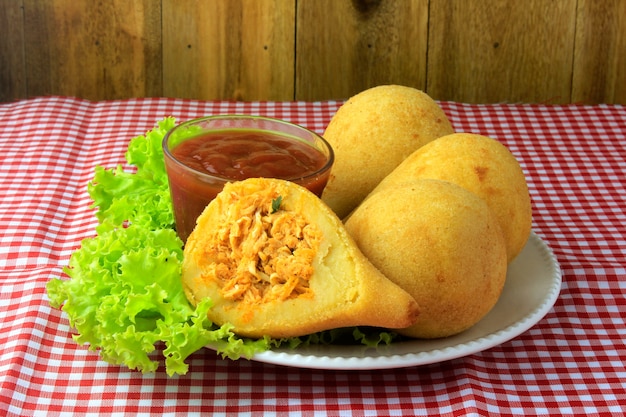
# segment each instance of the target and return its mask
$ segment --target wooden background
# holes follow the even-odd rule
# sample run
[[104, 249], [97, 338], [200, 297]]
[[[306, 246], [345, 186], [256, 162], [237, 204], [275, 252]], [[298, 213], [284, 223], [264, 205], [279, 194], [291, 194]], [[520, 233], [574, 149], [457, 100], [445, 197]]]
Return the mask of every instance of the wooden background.
[[396, 83], [420, 88], [436, 99], [475, 103], [514, 102], [567, 103], [626, 103], [626, 0], [108, 0], [0, 0], [0, 102], [42, 95], [70, 95], [95, 100], [150, 96], [237, 100], [317, 100], [346, 98], [373, 85]]

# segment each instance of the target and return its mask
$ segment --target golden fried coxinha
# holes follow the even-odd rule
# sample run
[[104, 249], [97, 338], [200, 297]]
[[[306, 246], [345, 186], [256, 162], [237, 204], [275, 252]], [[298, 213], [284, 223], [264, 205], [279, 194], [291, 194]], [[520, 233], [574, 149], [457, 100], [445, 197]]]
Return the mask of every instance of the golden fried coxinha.
[[346, 101], [333, 116], [323, 134], [334, 150], [335, 160], [328, 183], [322, 194], [322, 199], [342, 220], [355, 209], [380, 181], [413, 152], [436, 138], [453, 133], [453, 128], [444, 111], [432, 98], [422, 91], [411, 87], [398, 85], [380, 85], [360, 92]]
[[532, 204], [524, 172], [516, 158], [505, 145], [494, 139], [481, 135], [469, 133], [455, 133], [435, 139], [414, 152], [381, 181], [370, 195], [385, 190], [390, 186], [425, 178], [445, 180], [460, 186], [483, 198], [498, 220], [503, 232], [507, 249], [507, 259], [509, 263], [522, 251], [530, 235], [532, 226]]
[[193, 305], [208, 296], [214, 304], [207, 315], [216, 324], [230, 323], [238, 335], [252, 337], [270, 336], [275, 338], [299, 336], [334, 328], [363, 325], [390, 328], [404, 328], [414, 323], [420, 310], [414, 298], [379, 272], [359, 250], [339, 219], [319, 198], [303, 187], [285, 180], [253, 178], [228, 184], [203, 212], [185, 246], [182, 279], [187, 297]]

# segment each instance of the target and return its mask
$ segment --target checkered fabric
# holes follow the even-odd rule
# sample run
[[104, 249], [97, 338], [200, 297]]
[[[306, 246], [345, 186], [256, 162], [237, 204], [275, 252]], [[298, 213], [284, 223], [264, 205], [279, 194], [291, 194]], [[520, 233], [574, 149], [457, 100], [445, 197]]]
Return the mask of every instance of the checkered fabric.
[[503, 142], [519, 160], [526, 174], [533, 203], [535, 232], [552, 247], [563, 272], [562, 291], [554, 307], [534, 327], [506, 343], [462, 358], [421, 366], [382, 370], [340, 371], [302, 369], [243, 360], [224, 360], [205, 348], [190, 357], [187, 375], [168, 377], [162, 368], [146, 375], [101, 361], [97, 353], [75, 343], [65, 314], [49, 305], [44, 285], [52, 278], [63, 276], [62, 269], [82, 239], [93, 235], [96, 222], [86, 188], [96, 165], [111, 167], [123, 163], [128, 140], [151, 129], [159, 119], [172, 114], [179, 121], [210, 114], [233, 113], [256, 114], [286, 119], [321, 133], [341, 102], [212, 102], [159, 98], [98, 102], [62, 97], [47, 97], [0, 104], [0, 415], [154, 415], [177, 416], [208, 414], [278, 415], [289, 412], [301, 415], [504, 415], [622, 415], [626, 402], [626, 107], [614, 105], [588, 106], [573, 105], [559, 106], [508, 104], [480, 105], [440, 102], [456, 130], [484, 134]]

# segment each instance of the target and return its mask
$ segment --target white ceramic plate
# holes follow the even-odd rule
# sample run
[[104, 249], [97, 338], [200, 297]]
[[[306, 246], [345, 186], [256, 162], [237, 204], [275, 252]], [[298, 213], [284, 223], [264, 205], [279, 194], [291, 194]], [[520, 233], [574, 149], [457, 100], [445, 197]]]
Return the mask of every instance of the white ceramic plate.
[[375, 349], [359, 346], [324, 345], [303, 347], [295, 349], [277, 349], [256, 354], [252, 359], [261, 362], [303, 368], [345, 370], [385, 369], [407, 367], [435, 363], [468, 355], [485, 350], [505, 342], [523, 333], [544, 317], [554, 304], [559, 294], [561, 286], [561, 271], [557, 261], [550, 249], [540, 237], [532, 233], [527, 244], [521, 253], [509, 266], [505, 286], [498, 302], [487, 316], [469, 330], [451, 337], [434, 340], [417, 340], [395, 343]]

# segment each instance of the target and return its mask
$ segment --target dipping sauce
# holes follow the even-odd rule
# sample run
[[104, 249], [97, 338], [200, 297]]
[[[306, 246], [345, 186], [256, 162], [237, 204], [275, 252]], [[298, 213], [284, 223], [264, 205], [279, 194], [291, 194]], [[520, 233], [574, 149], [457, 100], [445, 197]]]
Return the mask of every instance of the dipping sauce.
[[230, 117], [245, 119], [251, 127], [262, 122], [261, 129], [233, 127], [225, 128], [219, 123], [209, 128], [203, 123], [202, 128], [187, 129], [183, 135], [175, 133], [176, 127], [164, 138], [164, 151], [177, 231], [180, 238], [185, 241], [194, 228], [198, 217], [207, 205], [222, 189], [225, 183], [255, 177], [278, 178], [292, 181], [302, 185], [320, 197], [328, 180], [334, 156], [331, 148], [321, 137], [302, 127], [278, 120], [251, 116], [215, 116], [188, 122], [189, 123], [205, 120], [212, 122]]
[[187, 140], [172, 150], [172, 155], [185, 165], [201, 172], [234, 180], [242, 180], [253, 177], [259, 177], [289, 179], [295, 179], [310, 176], [326, 165], [327, 158], [322, 152], [302, 142], [269, 132], [257, 131], [238, 131], [222, 132], [218, 131]]

